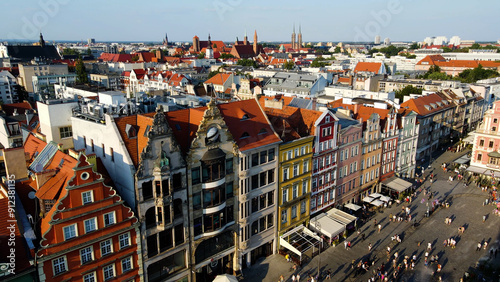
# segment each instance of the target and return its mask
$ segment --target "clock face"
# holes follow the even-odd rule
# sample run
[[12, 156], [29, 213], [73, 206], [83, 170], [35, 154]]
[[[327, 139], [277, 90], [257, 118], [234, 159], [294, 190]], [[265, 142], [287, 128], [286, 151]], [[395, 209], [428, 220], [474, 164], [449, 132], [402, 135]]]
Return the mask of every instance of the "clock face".
[[209, 128], [209, 130], [207, 132], [207, 139], [210, 141], [214, 141], [218, 139], [219, 133], [218, 128], [214, 126], [214, 127]]

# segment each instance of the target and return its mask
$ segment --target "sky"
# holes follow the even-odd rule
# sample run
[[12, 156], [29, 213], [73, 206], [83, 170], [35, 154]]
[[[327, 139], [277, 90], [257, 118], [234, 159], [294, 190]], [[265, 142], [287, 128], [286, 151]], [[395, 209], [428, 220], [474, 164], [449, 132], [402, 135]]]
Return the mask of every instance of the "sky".
[[167, 33], [170, 42], [176, 41], [191, 42], [194, 35], [205, 41], [210, 32], [212, 40], [234, 41], [237, 37], [242, 41], [246, 30], [250, 41], [253, 41], [253, 34], [256, 29], [259, 41], [290, 41], [293, 26], [301, 27], [304, 42], [332, 42], [373, 41], [376, 35], [380, 35], [381, 39], [388, 38], [392, 41], [423, 41], [426, 36], [459, 36], [462, 40], [497, 41], [500, 37], [498, 10], [500, 12], [500, 0], [471, 1], [457, 0], [363, 0], [351, 1], [325, 0], [307, 1], [289, 0], [285, 1], [239, 0], [185, 0], [181, 1], [163, 0], [150, 1], [114, 0], [20, 0], [16, 1], [0, 1], [0, 40], [38, 40], [40, 30], [47, 41], [71, 40], [78, 41], [93, 37], [97, 41], [161, 41]]

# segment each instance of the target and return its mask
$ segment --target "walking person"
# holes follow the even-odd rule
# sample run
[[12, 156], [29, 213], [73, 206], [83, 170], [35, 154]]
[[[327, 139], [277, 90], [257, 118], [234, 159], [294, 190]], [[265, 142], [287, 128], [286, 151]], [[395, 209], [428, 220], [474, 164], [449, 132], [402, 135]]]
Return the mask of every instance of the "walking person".
[[297, 276], [293, 275], [291, 277], [292, 282], [295, 282], [296, 281], [296, 277]]
[[300, 278], [300, 274], [297, 274], [296, 277], [296, 282], [299, 282]]
[[371, 251], [372, 247], [371, 243], [369, 243], [368, 247], [369, 251]]
[[344, 241], [345, 249], [349, 248], [348, 247], [348, 241], [346, 240]]
[[432, 244], [433, 243], [429, 242], [427, 248], [428, 250], [432, 250]]
[[378, 233], [380, 233], [382, 227], [380, 223], [378, 226]]
[[476, 250], [477, 251], [481, 250], [482, 245], [481, 242], [478, 242]]

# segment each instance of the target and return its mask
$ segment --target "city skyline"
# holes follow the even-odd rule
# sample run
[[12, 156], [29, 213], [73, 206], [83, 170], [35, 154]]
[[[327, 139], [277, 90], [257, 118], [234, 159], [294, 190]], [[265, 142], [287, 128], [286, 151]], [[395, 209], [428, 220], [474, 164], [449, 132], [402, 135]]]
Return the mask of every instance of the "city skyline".
[[[479, 12], [469, 12], [478, 9], [475, 3], [462, 1], [444, 1], [437, 3], [428, 0], [403, 2], [399, 0], [377, 1], [371, 0], [361, 1], [363, 5], [352, 6], [348, 3], [333, 4], [322, 0], [310, 7], [299, 1], [288, 1], [286, 5], [261, 1], [254, 1], [251, 6], [240, 0], [191, 1], [188, 7], [185, 2], [159, 3], [138, 6], [132, 1], [121, 1], [120, 5], [100, 2], [93, 0], [86, 2], [85, 6], [65, 0], [38, 1], [30, 0], [22, 2], [4, 2], [0, 15], [5, 26], [10, 28], [0, 31], [0, 39], [5, 40], [37, 40], [40, 31], [48, 41], [79, 41], [94, 38], [98, 41], [143, 41], [150, 42], [161, 41], [167, 32], [170, 42], [190, 42], [194, 35], [204, 38], [210, 33], [213, 39], [231, 42], [237, 37], [241, 40], [246, 32], [251, 40], [255, 29], [261, 41], [289, 41], [294, 23], [297, 32], [300, 24], [304, 42], [336, 42], [340, 41], [353, 42], [366, 42], [373, 41], [376, 35], [396, 41], [421, 41], [428, 36], [445, 36], [449, 38], [456, 35], [462, 38], [480, 41], [497, 41], [500, 35], [495, 28], [495, 13], [500, 7], [500, 3], [489, 0], [482, 4], [486, 8]], [[451, 3], [453, 13], [449, 13]]]

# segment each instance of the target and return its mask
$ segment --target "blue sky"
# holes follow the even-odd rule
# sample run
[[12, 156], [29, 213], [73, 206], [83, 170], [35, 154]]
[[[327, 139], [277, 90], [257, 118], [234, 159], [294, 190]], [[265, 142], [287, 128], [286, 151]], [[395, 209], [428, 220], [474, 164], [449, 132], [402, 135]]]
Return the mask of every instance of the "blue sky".
[[90, 0], [83, 1], [69, 0], [20, 0], [16, 1], [2, 1], [0, 5], [0, 22], [4, 28], [0, 29], [0, 39], [21, 39], [36, 40], [41, 29], [46, 40], [85, 40], [92, 37], [99, 41], [160, 41], [167, 32], [170, 41], [190, 41], [195, 34], [204, 40], [210, 32], [214, 40], [234, 41], [237, 36], [241, 41], [246, 30], [251, 41], [255, 30], [257, 30], [260, 41], [290, 41], [293, 24], [302, 25], [303, 42], [316, 41], [372, 41], [378, 33], [382, 39], [388, 37], [393, 41], [421, 41], [427, 36], [459, 36], [463, 39], [473, 39], [477, 41], [495, 41], [500, 39], [500, 19], [497, 14], [500, 9], [500, 0], [471, 1], [457, 0], [365, 0], [351, 1], [325, 0], [307, 1], [289, 0], [285, 1], [201, 0], [172, 1]]

